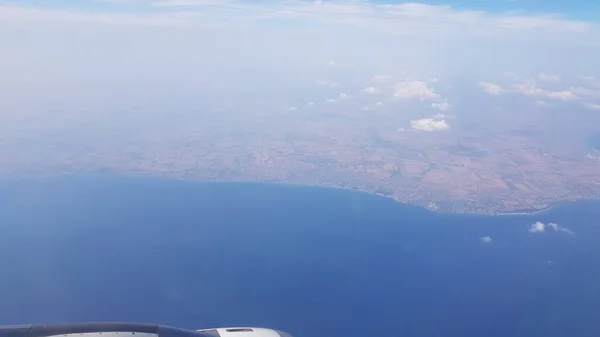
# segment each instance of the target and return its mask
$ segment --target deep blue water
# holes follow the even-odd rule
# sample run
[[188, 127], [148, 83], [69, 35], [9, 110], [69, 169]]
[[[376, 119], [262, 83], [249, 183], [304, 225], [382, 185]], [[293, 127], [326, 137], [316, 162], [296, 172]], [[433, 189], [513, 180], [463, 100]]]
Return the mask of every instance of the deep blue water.
[[[500, 217], [440, 215], [380, 197], [349, 191], [279, 185], [224, 183], [207, 184], [147, 179], [83, 177], [65, 177], [43, 181], [7, 181], [0, 183], [0, 324], [70, 321], [142, 321], [196, 328], [224, 326], [263, 326], [289, 331], [297, 337], [332, 336], [356, 337], [375, 336], [570, 336], [597, 336], [600, 331], [600, 234], [598, 202], [573, 203], [538, 215]], [[575, 232], [574, 236], [564, 232], [529, 233], [529, 227], [534, 221], [555, 222]], [[482, 236], [491, 236], [492, 243], [481, 242]]]

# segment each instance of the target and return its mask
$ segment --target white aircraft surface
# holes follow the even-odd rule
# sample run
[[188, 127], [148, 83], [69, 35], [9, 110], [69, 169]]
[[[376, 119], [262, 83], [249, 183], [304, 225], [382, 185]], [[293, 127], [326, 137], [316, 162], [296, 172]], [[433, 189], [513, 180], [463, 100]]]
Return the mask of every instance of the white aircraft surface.
[[251, 327], [241, 327], [219, 328], [196, 330], [191, 330], [156, 324], [133, 323], [92, 322], [92, 323], [48, 324], [0, 326], [0, 337], [294, 337], [288, 333], [279, 330]]

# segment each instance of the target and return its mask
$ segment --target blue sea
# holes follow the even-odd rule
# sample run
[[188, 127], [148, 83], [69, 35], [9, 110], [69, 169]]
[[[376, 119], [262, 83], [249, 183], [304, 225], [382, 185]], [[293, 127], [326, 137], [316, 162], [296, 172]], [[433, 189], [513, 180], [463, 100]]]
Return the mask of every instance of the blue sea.
[[[600, 328], [600, 208], [597, 202], [573, 203], [531, 216], [474, 216], [437, 214], [378, 196], [343, 190], [254, 183], [210, 183], [100, 176], [65, 176], [41, 180], [6, 180], [0, 183], [0, 324], [37, 323], [76, 321], [133, 321], [158, 323], [198, 329], [225, 326], [260, 326], [285, 330], [299, 337], [436, 336], [500, 336], [504, 337], [599, 336]], [[545, 228], [532, 232], [532, 225], [539, 221]]]

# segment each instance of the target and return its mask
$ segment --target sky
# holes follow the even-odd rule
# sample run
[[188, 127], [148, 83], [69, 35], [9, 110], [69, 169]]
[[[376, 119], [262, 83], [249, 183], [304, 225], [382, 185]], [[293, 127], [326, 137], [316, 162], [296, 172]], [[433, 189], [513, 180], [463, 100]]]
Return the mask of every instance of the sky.
[[[500, 0], [496, 1], [484, 0], [471, 0], [455, 1], [433, 0], [422, 3], [431, 5], [448, 6], [460, 10], [479, 10], [491, 12], [536, 13], [557, 13], [572, 19], [584, 20], [596, 18], [600, 7], [596, 0], [576, 0], [569, 2], [558, 0]], [[5, 3], [9, 3], [48, 8], [63, 9], [107, 10], [118, 10], [118, 6], [127, 9], [148, 10], [148, 5], [160, 3], [187, 4], [198, 5], [194, 3], [214, 4], [218, 1], [176, 1], [154, 0], [58, 0], [54, 1], [34, 0], [4, 0]], [[401, 4], [403, 1], [390, 1], [374, 0], [373, 4]], [[245, 1], [245, 3], [262, 2], [258, 1]]]
[[289, 112], [353, 101], [363, 112], [411, 101], [420, 106], [420, 116], [406, 124], [406, 128], [424, 131], [444, 131], [450, 128], [449, 121], [440, 116], [460, 106], [465, 109], [464, 98], [476, 92], [486, 99], [524, 99], [538, 107], [569, 104], [578, 109], [600, 110], [600, 72], [596, 64], [600, 56], [600, 7], [596, 1], [434, 1], [419, 3], [349, 0], [329, 1], [143, 0], [24, 0], [20, 1], [0, 1], [0, 99], [0, 120], [4, 125], [44, 120], [52, 121], [79, 118], [90, 123], [107, 118], [113, 112], [148, 105], [157, 110], [181, 109], [209, 101], [216, 111], [237, 104]]

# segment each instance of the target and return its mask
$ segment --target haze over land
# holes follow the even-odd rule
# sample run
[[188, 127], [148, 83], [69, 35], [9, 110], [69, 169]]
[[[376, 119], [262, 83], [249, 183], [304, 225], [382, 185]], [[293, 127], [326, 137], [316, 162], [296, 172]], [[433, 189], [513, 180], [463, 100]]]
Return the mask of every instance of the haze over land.
[[540, 209], [559, 201], [600, 197], [600, 72], [600, 30], [598, 23], [568, 14], [479, 8], [475, 10], [444, 5], [375, 3], [363, 1], [331, 2], [141, 1], [83, 1], [75, 6], [35, 1], [21, 5], [3, 1], [0, 9], [0, 175], [53, 175], [65, 172], [102, 172], [225, 181], [270, 181], [352, 188], [387, 195], [397, 200], [442, 211], [484, 213]]

